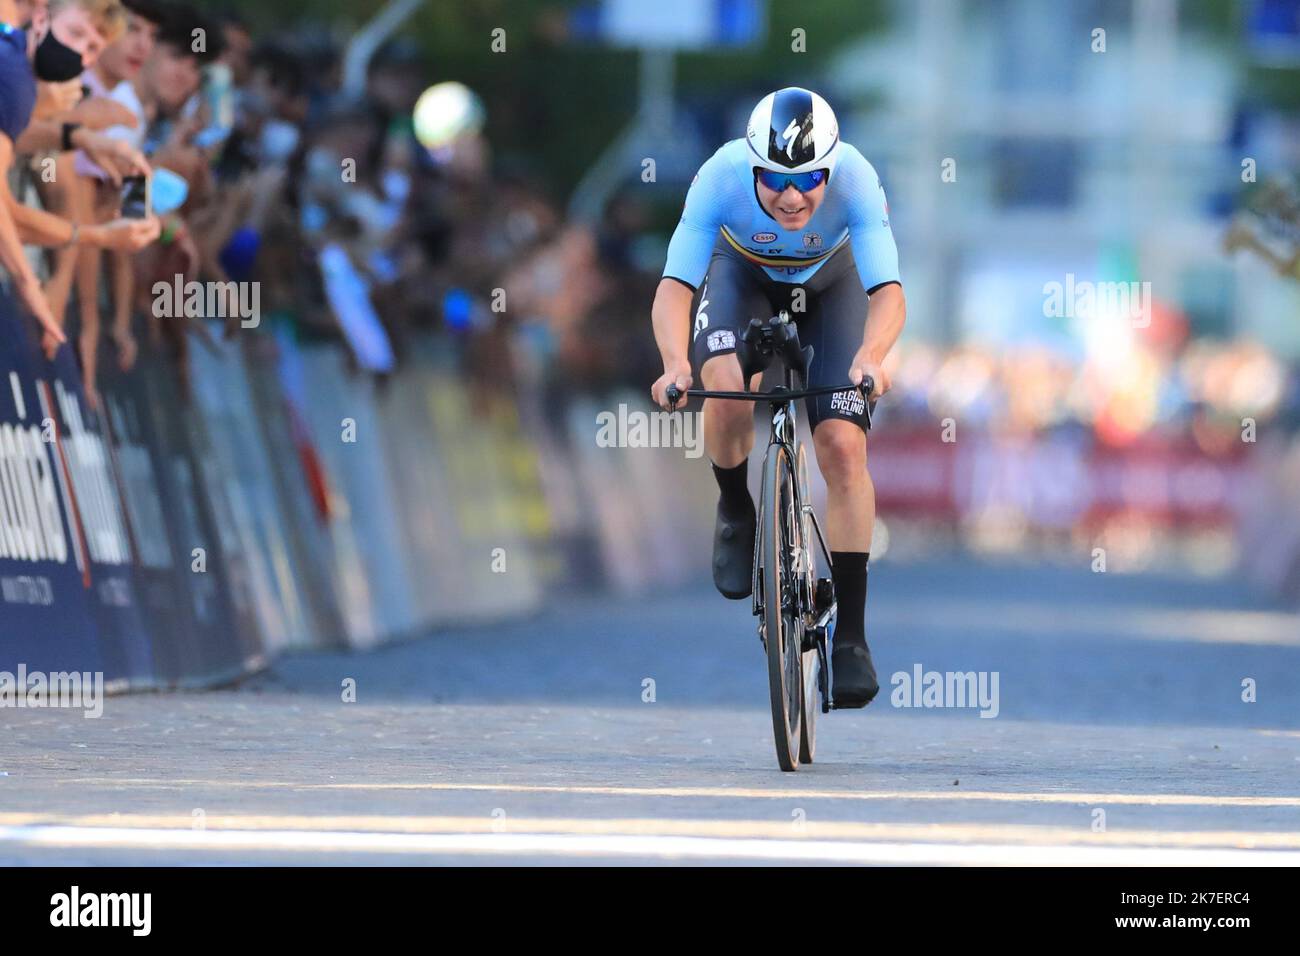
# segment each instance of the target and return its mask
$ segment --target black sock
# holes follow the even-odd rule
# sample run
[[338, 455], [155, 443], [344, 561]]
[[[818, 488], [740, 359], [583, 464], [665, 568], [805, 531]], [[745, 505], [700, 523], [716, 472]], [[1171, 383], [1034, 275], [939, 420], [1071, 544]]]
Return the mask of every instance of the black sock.
[[869, 553], [859, 552], [831, 552], [833, 566], [832, 573], [837, 606], [836, 622], [834, 632], [834, 643], [835, 647], [853, 644], [865, 646], [865, 603], [866, 599]]
[[715, 464], [711, 465], [721, 493], [720, 501], [723, 514], [730, 519], [741, 519], [754, 512], [754, 507], [748, 488], [748, 463], [746, 458], [737, 466], [730, 468], [721, 468]]

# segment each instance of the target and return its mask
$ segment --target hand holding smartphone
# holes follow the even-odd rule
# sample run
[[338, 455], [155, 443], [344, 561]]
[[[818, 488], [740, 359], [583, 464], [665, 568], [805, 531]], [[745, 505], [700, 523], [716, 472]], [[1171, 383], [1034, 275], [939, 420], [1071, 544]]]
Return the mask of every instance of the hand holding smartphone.
[[152, 191], [152, 176], [136, 175], [123, 178], [121, 212], [122, 218], [143, 219], [149, 218], [153, 214]]

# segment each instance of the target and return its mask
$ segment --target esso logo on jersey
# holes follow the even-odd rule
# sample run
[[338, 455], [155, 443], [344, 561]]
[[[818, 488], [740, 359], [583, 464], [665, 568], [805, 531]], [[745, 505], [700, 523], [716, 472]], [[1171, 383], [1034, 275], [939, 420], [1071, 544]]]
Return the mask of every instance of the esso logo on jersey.
[[752, 241], [762, 244], [769, 244], [775, 242], [778, 238], [775, 233], [767, 232], [760, 232], [752, 235]]

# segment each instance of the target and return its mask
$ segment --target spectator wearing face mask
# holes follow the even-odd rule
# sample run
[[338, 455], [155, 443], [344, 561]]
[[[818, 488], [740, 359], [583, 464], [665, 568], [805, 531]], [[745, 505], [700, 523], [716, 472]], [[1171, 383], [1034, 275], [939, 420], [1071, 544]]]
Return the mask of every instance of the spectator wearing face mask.
[[[29, 123], [36, 101], [36, 87], [28, 57], [28, 40], [24, 28], [29, 22], [19, 23], [20, 12], [14, 0], [0, 0], [0, 265], [5, 270], [11, 291], [37, 320], [47, 336], [57, 344], [65, 340], [60, 326], [51, 312], [38, 280], [23, 252], [19, 235], [12, 211], [16, 204], [11, 193], [8, 178], [15, 156], [15, 143]], [[23, 13], [29, 20], [31, 12], [29, 4]]]
[[[162, 7], [148, 0], [123, 0], [127, 13], [125, 30], [120, 37], [108, 46], [81, 78], [91, 95], [119, 108], [129, 121], [104, 129], [104, 135], [125, 141], [138, 148], [142, 145], [147, 119], [133, 84], [153, 50], [156, 36], [164, 15]], [[66, 296], [74, 264], [82, 324], [79, 344], [88, 396], [95, 396], [95, 364], [100, 330], [99, 295], [102, 259], [99, 248], [84, 248], [75, 253], [75, 263], [63, 264], [49, 284], [51, 303], [57, 309]], [[109, 254], [111, 321], [110, 336], [116, 348], [118, 364], [125, 371], [133, 366], [138, 349], [131, 327], [134, 292], [134, 272], [131, 254], [117, 249]], [[95, 222], [108, 222], [121, 214], [121, 192], [106, 172], [82, 152], [78, 152], [71, 181], [81, 215]]]
[[[60, 17], [60, 35], [55, 34], [51, 25], [56, 16], [65, 12], [62, 6], [52, 12], [44, 3], [0, 0], [0, 263], [16, 296], [42, 327], [44, 348], [50, 356], [65, 339], [58, 318], [50, 307], [36, 274], [21, 248], [24, 241], [50, 246], [89, 242], [102, 245], [119, 243], [136, 249], [149, 240], [147, 224], [143, 230], [101, 228], [82, 233], [76, 224], [17, 203], [9, 181], [18, 155], [26, 148], [24, 143], [38, 100], [38, 83], [62, 83], [80, 74], [82, 53], [69, 44], [74, 44], [97, 56], [96, 44], [102, 45], [93, 17], [67, 16]], [[37, 27], [28, 33], [35, 20]]]
[[[164, 224], [165, 243], [179, 245], [186, 274], [200, 267], [200, 258], [183, 215], [209, 203], [212, 189], [211, 158], [199, 135], [211, 126], [210, 111], [199, 96], [204, 66], [213, 62], [222, 50], [220, 35], [208, 20], [188, 6], [170, 4], [164, 8], [164, 18], [158, 30], [153, 49], [132, 83], [148, 121], [142, 146], [153, 162], [174, 172], [186, 180], [188, 196], [184, 210], [168, 217]], [[201, 51], [195, 49], [195, 36], [204, 37]]]
[[104, 48], [120, 34], [125, 24], [125, 13], [119, 0], [53, 0], [48, 9], [41, 8], [29, 46], [38, 92], [38, 100], [30, 122], [15, 145], [18, 154], [31, 154], [52, 151], [85, 150], [116, 179], [147, 170], [142, 154], [128, 143], [102, 135], [103, 128], [126, 119], [124, 112], [100, 96], [82, 100], [84, 70], [93, 65]]
[[[30, 101], [25, 97], [43, 83], [62, 83], [79, 78], [87, 55], [93, 61], [103, 49], [105, 32], [111, 35], [125, 23], [119, 0], [57, 0], [47, 9], [34, 9], [42, 23], [26, 41], [30, 61], [25, 77], [17, 66], [8, 71], [7, 81], [23, 106]], [[6, 179], [3, 203], [17, 241], [68, 250], [82, 244], [136, 251], [157, 238], [159, 226], [155, 220], [119, 221], [103, 224], [82, 222], [80, 215], [67, 219], [17, 201]], [[55, 310], [42, 289], [42, 306], [33, 311], [43, 329], [43, 347], [50, 357], [64, 340], [61, 311]], [[27, 126], [7, 140], [9, 148], [1, 158], [6, 175], [14, 165], [15, 156], [30, 146], [31, 114], [40, 98], [38, 94], [30, 99], [31, 106], [12, 117], [11, 127], [17, 131], [19, 120]], [[17, 272], [7, 256], [4, 266], [15, 275], [18, 292], [30, 309], [33, 297], [23, 292], [31, 280]], [[76, 126], [64, 123], [57, 145], [47, 144], [44, 148], [72, 147]], [[70, 164], [66, 166], [62, 183], [56, 174], [54, 184], [67, 187], [74, 178]], [[35, 278], [28, 262], [25, 272]], [[65, 211], [71, 211], [71, 202], [64, 203]], [[7, 38], [14, 39], [12, 26]]]
[[[88, 102], [79, 115], [86, 117], [90, 110], [112, 108], [117, 104], [91, 99], [97, 92], [86, 85], [91, 70], [106, 47], [116, 41], [125, 29], [127, 15], [118, 0], [52, 0], [48, 9], [49, 28], [34, 54], [34, 69], [38, 77], [38, 97], [34, 115], [37, 120], [53, 119], [61, 121], [84, 100]], [[31, 178], [42, 207], [76, 224], [104, 221], [112, 216], [96, 218], [92, 211], [93, 201], [88, 183], [77, 176], [71, 152], [62, 151], [37, 159], [42, 174]], [[69, 291], [79, 256], [85, 251], [77, 245], [66, 245], [52, 251], [53, 273], [43, 288], [55, 319], [65, 323]], [[97, 294], [80, 301], [83, 329], [99, 327]], [[86, 315], [88, 308], [96, 313], [88, 322]], [[54, 163], [53, 176], [49, 175], [49, 163]], [[107, 115], [124, 117], [115, 110]], [[92, 381], [88, 394], [94, 395]]]

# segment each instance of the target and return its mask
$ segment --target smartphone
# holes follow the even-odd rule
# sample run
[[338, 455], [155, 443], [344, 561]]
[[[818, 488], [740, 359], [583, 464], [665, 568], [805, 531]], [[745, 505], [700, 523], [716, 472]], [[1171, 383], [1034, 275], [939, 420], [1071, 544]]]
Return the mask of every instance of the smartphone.
[[124, 177], [122, 191], [121, 215], [125, 218], [145, 219], [152, 215], [152, 179], [143, 175]]

